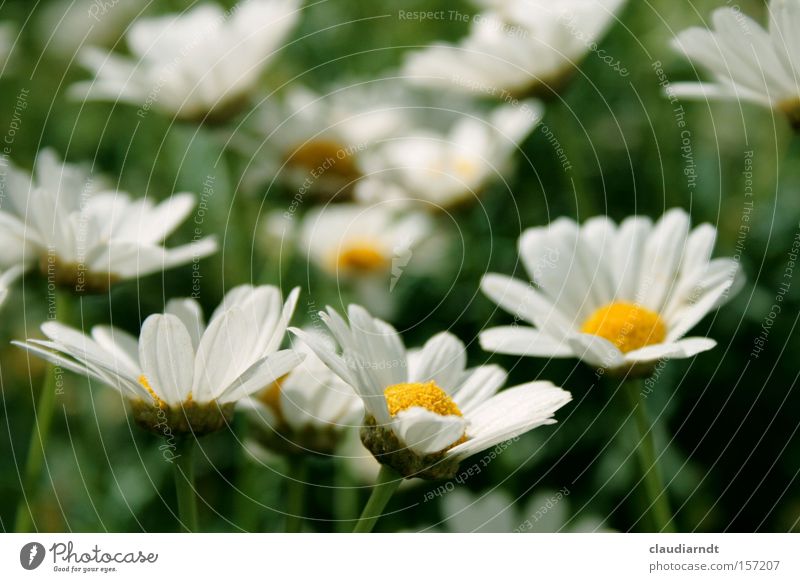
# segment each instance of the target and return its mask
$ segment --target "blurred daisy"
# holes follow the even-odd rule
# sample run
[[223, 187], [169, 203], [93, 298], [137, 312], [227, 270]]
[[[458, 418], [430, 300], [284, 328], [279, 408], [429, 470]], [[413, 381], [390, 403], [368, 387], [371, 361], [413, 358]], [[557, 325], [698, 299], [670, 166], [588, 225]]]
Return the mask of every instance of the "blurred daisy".
[[408, 353], [401, 338], [392, 326], [372, 316], [359, 306], [351, 305], [348, 311], [349, 325], [332, 307], [320, 314], [341, 349], [340, 354], [313, 336], [297, 329], [290, 330], [305, 342], [335, 374], [355, 389], [363, 402], [366, 414], [361, 433], [362, 442], [382, 464], [387, 465], [407, 478], [417, 477], [433, 479], [453, 477], [462, 459], [542, 425], [554, 423], [553, 414], [571, 399], [570, 394], [548, 382], [532, 382], [497, 393], [505, 382], [506, 374], [501, 368], [490, 365], [467, 369], [465, 345], [446, 331], [434, 336], [419, 351]]
[[349, 189], [361, 173], [359, 161], [365, 151], [378, 141], [392, 135], [410, 123], [405, 105], [409, 100], [408, 91], [392, 83], [383, 82], [377, 85], [362, 83], [338, 87], [325, 94], [318, 94], [305, 87], [294, 86], [289, 89], [278, 106], [270, 100], [259, 111], [251, 129], [257, 138], [247, 140], [238, 135], [234, 137], [248, 156], [256, 150], [258, 161], [251, 161], [245, 180], [251, 186], [277, 177], [294, 188], [301, 188], [305, 191], [330, 195]]
[[15, 344], [63, 368], [97, 380], [116, 390], [131, 403], [134, 418], [138, 424], [158, 434], [204, 434], [222, 428], [230, 420], [236, 401], [261, 390], [289, 372], [303, 359], [294, 350], [279, 350], [297, 301], [298, 289], [293, 290], [284, 304], [279, 289], [269, 286], [255, 287], [243, 285], [228, 292], [206, 327], [199, 304], [192, 299], [170, 300], [164, 314], [152, 314], [144, 322], [138, 339], [122, 330], [106, 326], [94, 326], [90, 336], [53, 321], [41, 325], [47, 340], [31, 340]]
[[[309, 260], [331, 276], [348, 279], [367, 278], [379, 278], [384, 281], [391, 277], [399, 277], [406, 267], [410, 267], [416, 247], [427, 239], [432, 233], [434, 223], [428, 215], [416, 212], [406, 212], [384, 205], [365, 206], [354, 204], [338, 204], [314, 209], [305, 216], [301, 228], [300, 243]], [[420, 265], [428, 263], [420, 261]]]
[[786, 114], [794, 126], [800, 127], [800, 43], [796, 40], [800, 23], [800, 3], [796, 0], [772, 0], [769, 5], [769, 31], [765, 30], [756, 22], [742, 13], [738, 8], [724, 7], [713, 12], [714, 31], [696, 27], [681, 32], [673, 41], [673, 46], [685, 54], [692, 63], [710, 72], [715, 79], [708, 83], [677, 83], [670, 87], [670, 93], [682, 97], [708, 99], [718, 98], [749, 101], [779, 110]]
[[168, 250], [162, 246], [164, 240], [187, 218], [195, 204], [194, 195], [187, 193], [179, 193], [156, 205], [148, 199], [132, 199], [125, 193], [102, 189], [101, 181], [91, 176], [89, 168], [60, 162], [52, 150], [45, 149], [37, 156], [34, 176], [11, 166], [1, 178], [8, 202], [0, 211], [0, 268], [22, 263], [28, 265], [38, 262], [43, 273], [60, 285], [68, 286], [78, 293], [105, 291], [116, 281], [143, 276], [197, 260], [215, 252], [218, 246], [212, 236]]
[[9, 269], [4, 272], [0, 272], [0, 306], [4, 303], [8, 295], [10, 285], [22, 274], [22, 269], [20, 266], [16, 266]]
[[[255, 395], [240, 401], [240, 407], [247, 412], [253, 426], [257, 429], [260, 442], [272, 450], [281, 453], [306, 454], [310, 452], [328, 455], [332, 454], [342, 441], [344, 431], [358, 424], [363, 416], [363, 405], [353, 389], [332, 372], [317, 356], [300, 341], [294, 341], [294, 350], [305, 355], [303, 362], [286, 375]], [[320, 341], [326, 341], [321, 334], [316, 334]]]
[[548, 226], [528, 229], [519, 240], [519, 253], [533, 284], [497, 274], [485, 275], [481, 285], [487, 296], [510, 313], [535, 327], [514, 325], [487, 330], [479, 337], [484, 350], [514, 355], [547, 357], [577, 357], [601, 369], [648, 372], [652, 364], [661, 359], [690, 357], [714, 347], [717, 343], [706, 337], [684, 337], [705, 315], [722, 304], [739, 290], [742, 280], [738, 275], [738, 263], [731, 259], [710, 259], [717, 234], [714, 226], [703, 224], [691, 231], [689, 216], [681, 208], [668, 211], [654, 226], [646, 217], [630, 217], [618, 226], [606, 217], [596, 217], [582, 226], [562, 217]]
[[59, 0], [49, 3], [37, 11], [38, 17], [36, 24], [37, 38], [48, 51], [48, 57], [60, 59], [71, 60], [80, 49], [86, 46], [113, 46], [120, 38], [130, 22], [144, 11], [149, 3], [145, 0], [126, 0], [122, 2], [118, 0]]
[[246, 104], [247, 97], [256, 86], [265, 67], [279, 50], [299, 17], [299, 0], [245, 0], [227, 12], [215, 4], [202, 4], [182, 13], [136, 20], [129, 29], [125, 39], [134, 58], [127, 58], [95, 48], [84, 49], [79, 54], [81, 63], [95, 74], [95, 80], [75, 84], [72, 89], [73, 94], [85, 99], [129, 102], [140, 107], [140, 117], [152, 108], [184, 119], [218, 121], [225, 120]]
[[544, 108], [536, 101], [527, 101], [514, 105], [506, 105], [496, 108], [487, 119], [468, 116], [461, 119], [445, 132], [425, 130], [389, 139], [363, 155], [364, 178], [356, 185], [356, 195], [360, 201], [370, 202], [391, 200], [410, 201], [437, 209], [447, 207], [476, 198], [489, 181], [502, 176], [510, 170], [513, 156], [520, 144], [541, 119]]
[[583, 533], [602, 531], [608, 531], [600, 518], [594, 516], [570, 517], [569, 504], [566, 498], [569, 492], [544, 490], [530, 496], [525, 503], [515, 503], [511, 496], [498, 488], [480, 495], [473, 494], [463, 489], [457, 489], [447, 493], [442, 499], [443, 523], [447, 531], [455, 533], [550, 533], [562, 532]]
[[510, 96], [546, 95], [558, 90], [574, 71], [578, 63], [596, 44], [613, 21], [624, 0], [483, 0], [477, 3], [488, 10], [473, 17], [470, 33], [456, 45], [441, 43], [411, 54], [405, 63], [404, 73], [418, 83], [478, 93], [504, 99]]

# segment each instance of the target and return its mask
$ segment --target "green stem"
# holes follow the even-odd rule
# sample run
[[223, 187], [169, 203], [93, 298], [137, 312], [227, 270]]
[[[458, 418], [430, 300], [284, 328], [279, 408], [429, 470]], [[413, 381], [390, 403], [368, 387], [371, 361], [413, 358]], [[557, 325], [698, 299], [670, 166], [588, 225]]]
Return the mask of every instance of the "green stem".
[[657, 460], [652, 428], [644, 402], [641, 398], [641, 380], [626, 380], [623, 387], [629, 406], [633, 413], [636, 427], [639, 438], [636, 449], [643, 476], [645, 489], [650, 502], [649, 509], [653, 521], [657, 529], [661, 532], [671, 532], [675, 531], [667, 493]]
[[59, 372], [58, 367], [49, 363], [45, 371], [43, 384], [36, 408], [36, 413], [29, 444], [22, 489], [22, 494], [18, 503], [15, 524], [15, 531], [21, 533], [32, 531], [34, 523], [32, 512], [32, 501], [39, 483], [45, 458], [45, 450], [55, 410], [57, 385], [56, 376]]
[[173, 461], [176, 492], [178, 503], [180, 527], [182, 532], [196, 532], [198, 528], [198, 516], [194, 478], [193, 453], [195, 441], [194, 437], [178, 437], [176, 443], [176, 456]]
[[[56, 397], [61, 389], [59, 382], [62, 371], [58, 365], [48, 364], [45, 370], [42, 387], [36, 406], [36, 411], [28, 449], [21, 493], [15, 517], [15, 532], [31, 532], [34, 525], [32, 510], [32, 503], [41, 478], [42, 469], [45, 461], [45, 452], [57, 401]], [[69, 323], [71, 293], [60, 289], [50, 299], [52, 303], [49, 319], [53, 320], [57, 319], [60, 323]]]
[[368, 533], [372, 531], [386, 505], [400, 485], [402, 481], [402, 476], [393, 469], [387, 465], [381, 465], [377, 480], [370, 497], [362, 512], [361, 516], [353, 531], [355, 533]]
[[304, 503], [306, 491], [306, 485], [308, 469], [306, 459], [298, 455], [296, 458], [290, 458], [287, 474], [287, 510], [285, 529], [286, 533], [297, 533], [302, 531], [303, 518], [304, 514]]

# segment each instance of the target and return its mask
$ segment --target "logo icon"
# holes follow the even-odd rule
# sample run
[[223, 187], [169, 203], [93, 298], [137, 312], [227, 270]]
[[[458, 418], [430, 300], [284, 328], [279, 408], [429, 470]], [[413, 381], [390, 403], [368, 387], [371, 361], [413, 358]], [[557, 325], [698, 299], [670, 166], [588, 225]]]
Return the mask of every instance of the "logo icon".
[[23, 568], [27, 570], [33, 570], [40, 566], [44, 559], [46, 552], [44, 546], [37, 542], [30, 542], [23, 546], [20, 552], [20, 562]]

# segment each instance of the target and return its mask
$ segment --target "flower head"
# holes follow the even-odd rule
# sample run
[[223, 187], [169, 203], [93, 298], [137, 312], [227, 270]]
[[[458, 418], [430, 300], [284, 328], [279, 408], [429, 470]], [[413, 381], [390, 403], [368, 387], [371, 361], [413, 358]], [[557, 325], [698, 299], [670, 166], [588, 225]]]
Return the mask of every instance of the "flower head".
[[497, 393], [507, 378], [505, 371], [496, 366], [490, 365], [467, 369], [464, 344], [446, 331], [431, 338], [418, 352], [407, 352], [400, 336], [392, 326], [372, 316], [359, 306], [351, 305], [348, 311], [349, 325], [332, 307], [320, 314], [341, 349], [339, 354], [314, 337], [300, 330], [291, 329], [345, 382], [354, 388], [363, 401], [366, 414], [361, 436], [365, 445], [381, 463], [389, 465], [406, 477], [440, 478], [454, 476], [462, 459], [541, 425], [554, 423], [553, 413], [571, 399], [569, 393], [546, 382], [532, 382]]
[[418, 83], [503, 98], [510, 96], [547, 96], [558, 90], [575, 69], [577, 63], [604, 34], [625, 0], [482, 0], [477, 3], [487, 10], [475, 16], [469, 34], [456, 45], [441, 43], [411, 54], [405, 64], [404, 73]]
[[[277, 452], [295, 454], [315, 453], [329, 455], [340, 445], [344, 432], [358, 423], [363, 416], [363, 405], [353, 389], [335, 374], [302, 342], [294, 341], [294, 350], [305, 355], [303, 362], [265, 389], [241, 401], [239, 406], [247, 411], [261, 443]], [[321, 334], [310, 330], [306, 332], [326, 341]]]
[[95, 73], [95, 79], [75, 85], [71, 92], [86, 99], [122, 101], [137, 105], [143, 113], [153, 108], [184, 119], [215, 121], [225, 120], [240, 109], [256, 85], [265, 66], [279, 50], [284, 40], [297, 21], [299, 13], [299, 0], [245, 0], [227, 12], [215, 4], [202, 4], [183, 13], [136, 20], [129, 30], [125, 38], [134, 59], [126, 58], [94, 48], [84, 49], [79, 55], [82, 64]]
[[43, 273], [79, 293], [105, 291], [112, 284], [120, 280], [138, 277], [190, 262], [215, 252], [218, 246], [212, 236], [172, 249], [163, 248], [162, 243], [192, 211], [195, 201], [193, 194], [179, 192], [157, 206], [147, 199], [132, 199], [125, 193], [102, 189], [102, 185], [83, 166], [61, 163], [51, 150], [45, 149], [37, 155], [34, 177], [16, 168], [9, 168], [4, 178], [9, 205], [0, 210], [0, 267], [38, 262]]
[[369, 202], [393, 200], [420, 205], [435, 209], [446, 208], [475, 198], [492, 179], [501, 176], [510, 169], [512, 157], [521, 143], [541, 119], [544, 110], [539, 102], [532, 100], [498, 107], [485, 119], [475, 116], [465, 116], [444, 131], [438, 132], [430, 129], [416, 130], [388, 139], [365, 153], [362, 159], [365, 177], [357, 183], [355, 193], [359, 200]]
[[365, 206], [354, 204], [339, 204], [313, 210], [304, 217], [300, 242], [309, 259], [330, 275], [347, 279], [370, 278], [388, 279], [399, 266], [405, 267], [411, 262], [414, 249], [432, 235], [433, 226], [431, 218], [424, 213], [403, 211], [384, 204]]
[[710, 72], [714, 78], [713, 82], [677, 83], [668, 88], [671, 94], [682, 97], [706, 99], [713, 98], [741, 100], [757, 103], [784, 112], [794, 126], [800, 127], [800, 46], [795, 41], [800, 15], [800, 0], [771, 0], [769, 7], [769, 29], [765, 30], [756, 22], [742, 13], [738, 8], [725, 7], [714, 10], [713, 17], [714, 31], [696, 27], [681, 32], [673, 41], [673, 47], [685, 54], [691, 62]]
[[149, 430], [163, 434], [168, 427], [171, 434], [204, 434], [222, 428], [231, 417], [236, 402], [268, 386], [289, 372], [302, 360], [302, 356], [291, 350], [279, 350], [296, 303], [298, 290], [294, 290], [284, 304], [277, 288], [268, 286], [256, 287], [243, 285], [228, 292], [206, 326], [198, 303], [192, 299], [170, 300], [164, 313], [151, 315], [145, 320], [138, 339], [119, 329], [106, 326], [94, 326], [90, 336], [56, 322], [46, 322], [41, 328], [48, 340], [30, 340], [15, 344], [64, 368], [95, 379], [113, 388], [130, 401], [135, 420]]
[[245, 181], [251, 185], [277, 178], [293, 187], [315, 194], [333, 195], [350, 190], [363, 171], [361, 160], [365, 152], [381, 140], [390, 138], [410, 123], [409, 107], [412, 101], [408, 91], [394, 83], [362, 83], [336, 87], [325, 93], [317, 93], [305, 87], [297, 86], [290, 87], [280, 100], [269, 100], [256, 114], [250, 132], [254, 134], [254, 139], [243, 141], [241, 137], [237, 137], [248, 156], [257, 151], [258, 160], [248, 165]]
[[686, 358], [716, 346], [712, 339], [700, 337], [684, 338], [685, 334], [706, 315], [738, 291], [742, 282], [737, 263], [731, 259], [710, 259], [717, 232], [710, 224], [703, 224], [690, 231], [689, 217], [682, 209], [669, 210], [654, 226], [647, 218], [631, 217], [618, 226], [605, 217], [593, 218], [582, 226], [562, 218], [545, 227], [531, 228], [524, 232], [519, 242], [519, 253], [533, 284], [497, 274], [486, 275], [482, 282], [482, 290], [503, 309], [535, 327], [515, 325], [490, 329], [480, 335], [483, 349], [508, 354], [545, 357], [577, 357], [604, 370], [647, 372], [657, 359]]

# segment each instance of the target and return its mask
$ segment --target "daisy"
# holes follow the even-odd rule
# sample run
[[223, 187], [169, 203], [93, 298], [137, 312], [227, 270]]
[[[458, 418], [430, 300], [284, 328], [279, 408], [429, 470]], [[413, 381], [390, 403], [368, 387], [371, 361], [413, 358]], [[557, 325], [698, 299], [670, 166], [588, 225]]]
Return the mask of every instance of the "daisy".
[[101, 181], [91, 176], [88, 168], [60, 162], [52, 150], [45, 149], [37, 156], [34, 176], [11, 166], [2, 178], [2, 188], [8, 200], [0, 209], [0, 268], [18, 264], [30, 265], [38, 262], [43, 273], [57, 283], [81, 293], [106, 291], [111, 284], [121, 280], [139, 277], [198, 260], [215, 252], [218, 247], [213, 237], [206, 237], [172, 249], [163, 248], [163, 241], [187, 218], [195, 204], [194, 194], [178, 193], [157, 205], [146, 199], [131, 199], [128, 194], [103, 189]]
[[715, 10], [712, 16], [714, 31], [696, 27], [681, 32], [673, 41], [673, 46], [684, 54], [694, 64], [710, 72], [714, 78], [713, 82], [681, 83], [672, 85], [668, 91], [675, 96], [700, 99], [717, 98], [749, 101], [781, 111], [787, 115], [794, 126], [800, 126], [800, 43], [796, 40], [800, 21], [800, 3], [796, 0], [771, 0], [769, 7], [769, 31], [765, 30], [756, 22], [742, 13], [738, 8], [725, 7]]
[[[303, 361], [289, 373], [258, 393], [241, 401], [239, 406], [248, 413], [253, 425], [258, 429], [259, 440], [267, 447], [280, 453], [304, 454], [309, 452], [327, 455], [331, 455], [341, 442], [344, 432], [358, 423], [363, 416], [363, 405], [353, 389], [335, 374], [302, 342], [295, 341], [293, 348], [299, 353], [304, 355]], [[323, 335], [308, 329], [307, 334], [316, 335], [321, 343], [326, 341]]]
[[362, 168], [366, 177], [356, 185], [356, 196], [360, 201], [369, 202], [392, 200], [411, 201], [436, 209], [451, 207], [464, 201], [474, 199], [491, 180], [503, 175], [511, 169], [512, 159], [520, 144], [541, 120], [543, 108], [539, 102], [530, 100], [498, 107], [485, 119], [475, 116], [465, 116], [444, 131], [439, 132], [428, 129], [414, 131], [388, 139], [364, 154]]
[[506, 380], [506, 372], [493, 364], [467, 369], [465, 345], [446, 331], [434, 336], [418, 351], [408, 353], [400, 336], [391, 325], [373, 317], [360, 306], [351, 305], [348, 311], [349, 325], [332, 307], [319, 314], [341, 349], [340, 354], [314, 336], [297, 329], [290, 330], [302, 339], [332, 371], [357, 392], [364, 404], [365, 418], [361, 433], [362, 441], [378, 460], [406, 478], [418, 477], [432, 479], [453, 477], [462, 459], [542, 425], [554, 423], [553, 414], [571, 399], [570, 394], [548, 382], [532, 382], [497, 393]]
[[276, 287], [242, 285], [228, 292], [206, 326], [198, 303], [192, 299], [170, 300], [164, 313], [151, 315], [144, 322], [138, 339], [122, 330], [106, 326], [95, 326], [89, 336], [54, 321], [44, 323], [41, 328], [47, 340], [29, 339], [15, 344], [63, 368], [94, 379], [114, 389], [130, 402], [135, 421], [145, 428], [164, 436], [193, 434], [197, 436], [218, 430], [230, 421], [236, 401], [261, 390], [289, 372], [303, 359], [294, 350], [279, 350], [296, 304], [299, 289], [293, 290], [284, 304]]
[[310, 261], [332, 277], [341, 277], [345, 279], [378, 278], [385, 281], [393, 277], [399, 277], [404, 269], [411, 264], [416, 247], [430, 237], [433, 229], [433, 222], [427, 214], [403, 211], [384, 204], [365, 206], [354, 204], [338, 204], [314, 209], [304, 217], [300, 232], [300, 244]]
[[498, 274], [485, 275], [481, 285], [485, 294], [504, 309], [534, 327], [515, 325], [490, 329], [481, 333], [480, 342], [485, 350], [513, 355], [547, 357], [577, 357], [603, 370], [648, 372], [657, 360], [689, 357], [715, 347], [714, 340], [703, 337], [684, 337], [705, 315], [722, 304], [738, 291], [742, 282], [736, 261], [727, 258], [710, 259], [717, 232], [713, 226], [705, 223], [690, 231], [690, 218], [682, 209], [671, 209], [654, 225], [645, 217], [629, 217], [618, 226], [606, 217], [596, 217], [581, 226], [564, 217], [545, 227], [529, 228], [519, 239], [519, 252], [532, 284]]
[[292, 86], [277, 104], [271, 100], [259, 109], [249, 130], [256, 138], [247, 140], [235, 135], [242, 150], [251, 155], [254, 150], [259, 161], [251, 161], [244, 180], [251, 185], [277, 178], [293, 187], [316, 194], [334, 195], [341, 190], [348, 190], [361, 174], [360, 159], [368, 149], [380, 140], [390, 137], [409, 124], [408, 103], [411, 99], [408, 90], [388, 81], [377, 84], [361, 82], [337, 87], [323, 94], [301, 86]]
[[548, 95], [557, 90], [574, 71], [577, 64], [596, 44], [613, 21], [625, 0], [482, 0], [479, 4], [488, 10], [473, 17], [469, 34], [456, 45], [441, 43], [413, 53], [407, 58], [403, 72], [418, 83], [493, 96], [504, 99], [509, 96]]
[[127, 58], [92, 47], [78, 53], [81, 63], [95, 74], [95, 80], [75, 84], [72, 93], [82, 99], [124, 101], [140, 107], [139, 115], [144, 116], [152, 107], [182, 119], [218, 121], [227, 119], [244, 105], [248, 96], [256, 86], [265, 67], [280, 49], [299, 16], [300, 0], [245, 0], [227, 12], [215, 4], [202, 4], [182, 13], [136, 20], [125, 37], [133, 58]]

